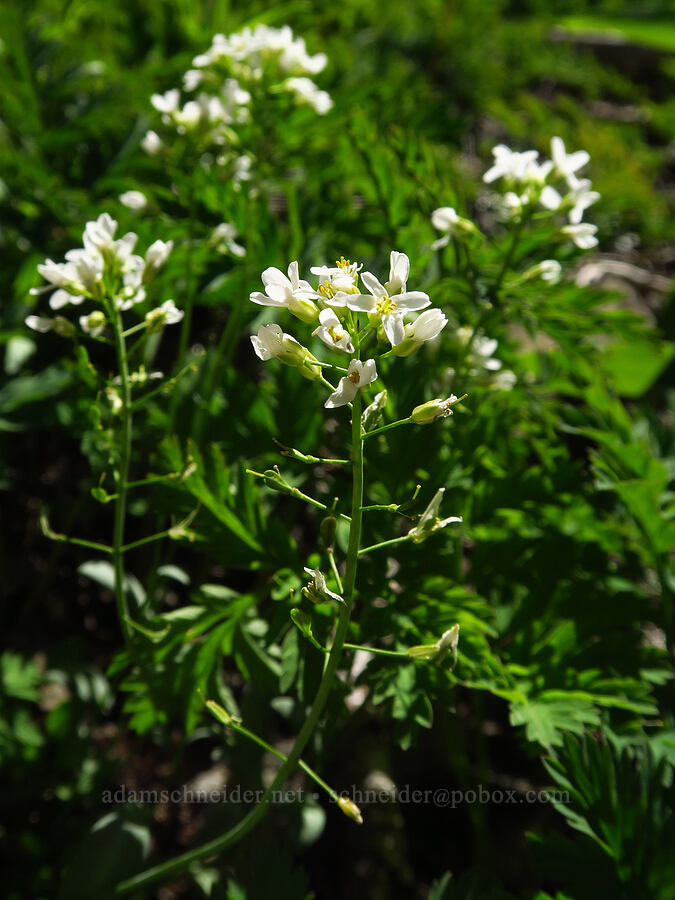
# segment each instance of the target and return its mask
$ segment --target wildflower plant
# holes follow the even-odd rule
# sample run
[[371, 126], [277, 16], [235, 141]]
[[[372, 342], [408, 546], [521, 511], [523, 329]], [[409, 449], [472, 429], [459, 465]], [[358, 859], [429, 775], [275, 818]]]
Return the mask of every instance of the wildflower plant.
[[[457, 659], [459, 625], [447, 629], [435, 643], [399, 650], [350, 644], [347, 640], [351, 619], [359, 603], [369, 603], [356, 589], [359, 560], [390, 546], [403, 543], [420, 544], [448, 527], [462, 522], [461, 516], [440, 517], [444, 488], [439, 488], [416, 523], [403, 534], [364, 547], [364, 514], [384, 509], [397, 515], [410, 505], [403, 500], [385, 504], [367, 504], [364, 477], [365, 449], [369, 438], [402, 426], [422, 427], [449, 416], [461, 398], [454, 396], [420, 404], [404, 418], [382, 424], [387, 395], [376, 366], [405, 365], [405, 361], [395, 359], [396, 349], [405, 344], [405, 357], [440, 334], [447, 321], [424, 292], [408, 290], [409, 259], [403, 252], [391, 251], [388, 277], [382, 280], [342, 257], [333, 267], [313, 266], [314, 284], [301, 278], [298, 263], [292, 261], [286, 274], [273, 266], [262, 273], [264, 290], [251, 293], [250, 300], [257, 305], [270, 307], [304, 325], [308, 339], [313, 336], [324, 346], [315, 353], [276, 323], [262, 324], [250, 339], [255, 353], [262, 361], [291, 367], [310, 382], [305, 390], [323, 394], [323, 407], [339, 416], [349, 428], [350, 459], [321, 458], [287, 447], [285, 455], [309, 463], [351, 468], [352, 495], [348, 513], [339, 509], [337, 498], [331, 507], [295, 489], [277, 467], [252, 474], [271, 490], [294, 497], [322, 511], [323, 517], [319, 528], [324, 564], [304, 567], [305, 585], [293, 601], [290, 618], [315, 651], [326, 656], [319, 684], [294, 744], [287, 754], [277, 752], [261, 737], [247, 729], [239, 719], [213, 700], [206, 704], [210, 712], [222, 724], [275, 754], [283, 763], [258, 804], [232, 830], [206, 844], [119, 884], [118, 893], [125, 894], [182, 870], [234, 844], [263, 818], [272, 798], [298, 766], [329, 795], [343, 813], [360, 824], [363, 815], [355, 803], [341, 796], [302, 760], [302, 754], [320, 722], [345, 652], [362, 650], [376, 656], [420, 663], [440, 663], [450, 654], [453, 667]], [[334, 625], [326, 647], [313, 633], [313, 613], [332, 609]], [[340, 559], [336, 534], [339, 520], [348, 526], [345, 559]], [[432, 324], [419, 327], [424, 312]], [[381, 388], [370, 404], [368, 394]]]
[[[172, 535], [177, 538], [185, 536], [185, 531], [179, 527], [125, 545], [125, 524], [129, 489], [146, 483], [145, 479], [132, 482], [130, 478], [134, 415], [155, 395], [170, 388], [183, 373], [166, 380], [161, 372], [147, 372], [141, 354], [151, 335], [160, 335], [165, 327], [181, 322], [183, 313], [170, 298], [154, 308], [150, 306], [147, 295], [152, 289], [152, 282], [172, 251], [172, 241], [155, 240], [142, 256], [134, 252], [138, 237], [131, 232], [117, 238], [118, 223], [106, 212], [95, 220], [87, 223], [83, 235], [83, 246], [66, 252], [64, 263], [48, 259], [37, 268], [48, 284], [31, 290], [34, 295], [49, 294], [49, 307], [57, 316], [29, 315], [25, 320], [28, 327], [36, 331], [72, 339], [89, 385], [98, 391], [90, 413], [94, 430], [108, 463], [92, 496], [103, 503], [114, 502], [114, 521], [112, 543], [108, 545], [54, 533], [45, 515], [42, 520], [44, 534], [53, 539], [90, 548], [110, 558], [114, 574], [113, 582], [121, 628], [127, 639], [131, 636], [134, 623], [128, 600], [129, 587], [124, 570], [124, 554], [133, 547]], [[93, 366], [87, 346], [93, 343], [102, 344], [113, 351], [113, 374]], [[75, 307], [75, 317], [63, 315]]]

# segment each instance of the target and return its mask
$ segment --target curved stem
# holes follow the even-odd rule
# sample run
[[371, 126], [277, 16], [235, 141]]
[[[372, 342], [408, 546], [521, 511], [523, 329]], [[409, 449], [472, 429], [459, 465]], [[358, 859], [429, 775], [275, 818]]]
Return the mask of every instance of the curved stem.
[[363, 439], [361, 431], [361, 412], [362, 402], [360, 391], [353, 400], [352, 415], [352, 460], [353, 476], [352, 507], [345, 578], [343, 584], [345, 605], [341, 606], [335, 635], [318, 690], [307, 718], [288, 756], [258, 804], [231, 830], [207, 843], [124, 881], [116, 886], [115, 896], [124, 896], [139, 888], [185, 871], [196, 861], [216, 855], [236, 843], [255, 827], [266, 814], [275, 791], [279, 790], [299, 763], [302, 752], [309, 741], [318, 723], [332, 688], [348, 631], [351, 611], [353, 605], [361, 535], [363, 494]]

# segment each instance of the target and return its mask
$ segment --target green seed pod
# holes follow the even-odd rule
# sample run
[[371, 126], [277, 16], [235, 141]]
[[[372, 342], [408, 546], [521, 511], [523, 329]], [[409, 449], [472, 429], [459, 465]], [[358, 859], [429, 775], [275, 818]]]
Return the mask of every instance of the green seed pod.
[[320, 535], [323, 542], [327, 548], [331, 548], [333, 545], [336, 533], [337, 525], [337, 520], [335, 516], [329, 515], [322, 520], [320, 526]]

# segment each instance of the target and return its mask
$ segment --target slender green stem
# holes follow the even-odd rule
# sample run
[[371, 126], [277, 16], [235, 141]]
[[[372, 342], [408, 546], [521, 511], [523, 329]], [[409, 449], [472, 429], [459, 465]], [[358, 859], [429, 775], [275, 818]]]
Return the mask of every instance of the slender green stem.
[[346, 603], [341, 606], [335, 636], [312, 707], [291, 751], [259, 803], [231, 830], [207, 843], [124, 881], [117, 885], [115, 892], [116, 896], [124, 896], [140, 888], [185, 871], [196, 861], [218, 854], [244, 837], [265, 816], [274, 792], [280, 789], [296, 766], [319, 721], [332, 688], [341, 657], [348, 629], [354, 598], [362, 524], [363, 484], [363, 439], [361, 431], [361, 396], [358, 392], [353, 402], [352, 417], [352, 448], [353, 472], [352, 509], [343, 595]]
[[115, 594], [120, 623], [126, 640], [129, 640], [131, 634], [127, 620], [130, 616], [124, 584], [124, 530], [126, 510], [127, 483], [131, 452], [132, 426], [132, 408], [127, 356], [121, 315], [111, 302], [112, 321], [120, 380], [120, 390], [122, 406], [120, 414], [121, 430], [119, 439], [116, 478], [117, 494], [115, 500], [113, 542], [112, 554], [113, 558]]
[[[232, 717], [228, 725], [232, 730], [245, 737], [279, 759], [286, 764], [288, 757], [284, 754], [275, 748], [259, 736], [242, 725]], [[337, 802], [338, 798], [338, 794], [306, 763], [302, 759], [298, 759], [297, 765], [316, 783], [329, 794], [332, 799]]]
[[173, 529], [167, 529], [167, 530], [142, 538], [134, 542], [127, 544], [122, 547], [122, 552], [125, 553], [136, 548], [161, 540], [171, 535]]
[[333, 548], [329, 547], [326, 552], [328, 557], [331, 570], [335, 579], [339, 594], [342, 594], [344, 589], [343, 587], [342, 580], [339, 573], [336, 562]]
[[344, 643], [344, 650], [363, 651], [376, 655], [389, 657], [410, 658], [407, 651], [394, 651], [366, 646], [356, 645], [348, 643]]
[[359, 555], [364, 555], [373, 551], [376, 550], [406, 542], [412, 539], [407, 535], [405, 535], [400, 537], [387, 540], [362, 549], [359, 551]]
[[400, 426], [412, 423], [414, 419], [410, 416], [403, 419], [398, 420], [392, 423], [370, 430], [364, 434], [364, 439], [384, 432]]

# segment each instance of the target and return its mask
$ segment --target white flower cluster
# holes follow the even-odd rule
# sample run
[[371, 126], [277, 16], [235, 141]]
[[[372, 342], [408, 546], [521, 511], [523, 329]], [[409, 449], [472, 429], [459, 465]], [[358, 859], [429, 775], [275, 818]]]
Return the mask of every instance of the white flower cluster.
[[[447, 317], [438, 309], [429, 309], [431, 301], [426, 293], [406, 290], [411, 263], [404, 253], [391, 251], [389, 278], [383, 283], [370, 272], [361, 272], [362, 267], [342, 257], [333, 267], [312, 267], [311, 272], [319, 279], [316, 287], [299, 277], [298, 262], [290, 263], [287, 275], [272, 266], [261, 273], [265, 292], [253, 292], [249, 299], [256, 304], [286, 309], [302, 321], [316, 326], [311, 333], [331, 349], [352, 356], [345, 375], [324, 405], [329, 408], [345, 405], [353, 400], [359, 389], [373, 382], [378, 377], [374, 359], [360, 360], [356, 351], [375, 341], [388, 342], [393, 355], [408, 356], [426, 342], [435, 339], [447, 323]], [[256, 353], [262, 359], [279, 358], [281, 362], [299, 367], [303, 375], [310, 378], [321, 377], [321, 365], [311, 353], [277, 325], [263, 325], [251, 339]]]
[[[66, 262], [58, 263], [48, 259], [36, 268], [49, 284], [31, 290], [32, 295], [52, 291], [49, 301], [52, 310], [58, 311], [70, 305], [79, 306], [87, 301], [96, 303], [99, 308], [78, 318], [81, 331], [94, 337], [102, 334], [111, 315], [130, 309], [146, 299], [145, 285], [152, 280], [171, 252], [174, 242], [155, 241], [148, 249], [144, 257], [134, 253], [137, 237], [133, 232], [116, 239], [117, 222], [104, 212], [95, 221], [87, 222], [83, 236], [83, 247], [68, 251], [65, 255]], [[75, 326], [61, 315], [53, 318], [32, 315], [27, 317], [26, 323], [30, 328], [42, 332], [52, 331], [68, 336], [76, 334]], [[154, 329], [179, 321], [183, 315], [170, 300], [146, 314], [146, 323]]]
[[456, 335], [461, 343], [469, 348], [467, 352], [469, 367], [469, 374], [475, 377], [487, 375], [492, 376], [492, 386], [498, 389], [509, 390], [515, 385], [517, 378], [511, 370], [504, 369], [502, 361], [494, 356], [498, 346], [498, 340], [480, 334], [474, 335], [473, 329], [466, 327], [457, 328]]
[[[187, 134], [200, 141], [202, 147], [224, 148], [238, 145], [237, 127], [251, 120], [255, 105], [265, 98], [288, 93], [298, 104], [311, 106], [318, 114], [326, 114], [333, 105], [330, 96], [316, 85], [309, 76], [321, 72], [328, 61], [325, 54], [308, 55], [304, 39], [295, 37], [290, 27], [274, 28], [261, 24], [228, 36], [216, 34], [208, 51], [195, 57], [191, 68], [183, 75], [183, 91], [191, 97], [184, 102], [179, 89], [172, 89], [163, 94], [154, 94], [151, 100], [164, 125], [181, 134]], [[148, 131], [141, 144], [147, 152], [153, 155], [163, 151], [164, 143], [156, 131]], [[250, 178], [250, 158], [241, 156], [236, 158], [235, 177], [239, 182]], [[222, 151], [217, 160], [221, 166], [233, 160], [229, 154]]]
[[568, 216], [569, 224], [560, 229], [581, 249], [589, 249], [597, 245], [596, 226], [582, 221], [585, 211], [600, 198], [600, 194], [592, 189], [591, 180], [584, 178], [579, 178], [577, 174], [590, 160], [589, 154], [582, 150], [568, 154], [561, 138], [556, 136], [551, 139], [551, 159], [540, 161], [538, 151], [534, 150], [515, 152], [503, 144], [493, 148], [494, 163], [483, 176], [483, 181], [488, 184], [501, 180], [505, 190], [503, 198], [506, 211], [509, 215], [518, 219], [538, 205], [553, 213], [561, 213]]

